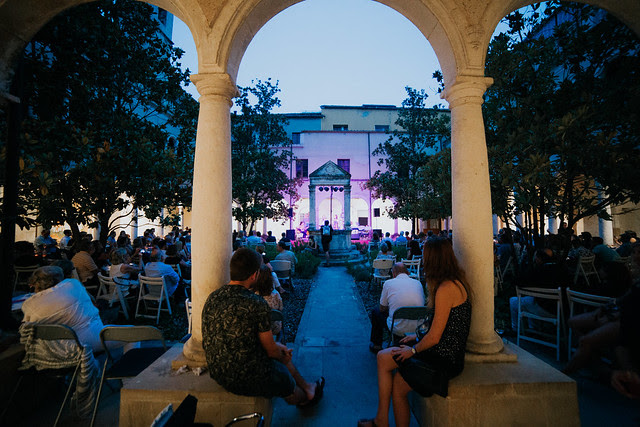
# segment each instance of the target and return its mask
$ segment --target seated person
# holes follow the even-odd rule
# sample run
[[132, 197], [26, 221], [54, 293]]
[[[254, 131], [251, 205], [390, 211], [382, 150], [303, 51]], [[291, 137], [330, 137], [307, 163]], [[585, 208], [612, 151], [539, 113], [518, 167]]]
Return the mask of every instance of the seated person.
[[167, 248], [166, 255], [164, 262], [169, 265], [179, 265], [182, 276], [185, 280], [191, 280], [191, 265], [184, 260], [179, 254], [177, 245], [172, 245]]
[[407, 238], [404, 235], [404, 231], [400, 231], [399, 236], [396, 238], [395, 243], [398, 246], [406, 246], [408, 242]]
[[640, 399], [640, 309], [640, 288], [636, 287], [620, 302], [620, 340], [615, 351], [617, 365], [612, 374], [611, 381], [612, 386], [620, 393], [629, 398]]
[[104, 326], [100, 318], [98, 310], [93, 304], [89, 295], [80, 282], [74, 279], [64, 279], [64, 274], [62, 268], [55, 266], [46, 266], [40, 268], [33, 273], [29, 283], [34, 289], [36, 293], [25, 301], [22, 306], [25, 322], [64, 324], [72, 328], [76, 333], [81, 344], [91, 346], [94, 352], [103, 350], [99, 337], [99, 333]]
[[165, 277], [166, 289], [169, 296], [172, 296], [176, 289], [179, 283], [179, 277], [175, 270], [170, 266], [162, 262], [163, 256], [162, 252], [155, 248], [150, 255], [150, 261], [144, 268], [144, 274], [148, 277]]
[[[383, 242], [380, 246], [380, 251], [377, 255], [376, 259], [384, 259], [395, 260], [395, 256], [391, 250], [391, 249], [387, 242]], [[375, 268], [375, 273], [381, 275], [389, 275], [391, 269], [384, 269], [380, 270]]]
[[131, 258], [125, 248], [117, 248], [111, 252], [110, 258], [111, 264], [109, 271], [109, 277], [127, 280], [137, 280], [138, 275], [142, 269], [142, 262], [139, 260], [139, 266], [137, 267], [130, 264]]
[[[382, 349], [383, 333], [385, 326], [390, 330], [394, 312], [400, 307], [409, 306], [424, 306], [425, 302], [425, 297], [422, 285], [418, 280], [409, 277], [407, 268], [401, 263], [394, 263], [392, 270], [393, 279], [389, 279], [384, 283], [380, 299], [380, 307], [372, 309], [371, 318], [372, 327], [371, 330], [369, 347], [372, 352], [376, 353]], [[393, 328], [394, 335], [403, 336], [408, 333], [415, 332], [419, 321], [406, 319], [402, 319], [397, 321]]]
[[90, 287], [99, 285], [97, 275], [99, 269], [92, 256], [95, 251], [94, 247], [89, 240], [83, 239], [76, 244], [78, 251], [71, 260], [78, 274], [80, 282], [84, 285]]
[[277, 244], [276, 248], [278, 252], [278, 254], [275, 259], [276, 260], [291, 261], [291, 274], [293, 275], [295, 272], [295, 266], [297, 263], [297, 259], [294, 253], [287, 249], [287, 243], [282, 241]]
[[27, 267], [39, 265], [43, 265], [45, 262], [43, 257], [39, 257], [35, 255], [34, 248], [30, 242], [26, 241], [19, 241], [14, 243], [15, 258], [13, 262], [14, 266], [23, 267]]
[[371, 251], [379, 249], [380, 243], [380, 237], [377, 232], [373, 232], [372, 239], [369, 243], [368, 247], [368, 251], [371, 252]]
[[256, 251], [242, 247], [233, 254], [230, 263], [230, 282], [210, 294], [203, 308], [202, 321], [203, 345], [211, 377], [228, 391], [239, 395], [271, 397], [283, 397], [288, 404], [307, 405], [317, 403], [323, 395], [324, 377], [312, 384], [305, 380], [292, 363], [292, 350], [281, 344], [274, 341], [270, 321], [270, 308], [265, 300], [251, 291], [258, 277], [262, 258]]
[[247, 239], [247, 244], [253, 246], [255, 246], [262, 243], [262, 238], [257, 235], [256, 233], [257, 232], [252, 230], [250, 233], [249, 237]]
[[304, 250], [310, 252], [314, 255], [318, 253], [318, 245], [316, 241], [315, 240], [314, 236], [310, 236], [306, 246]]
[[422, 249], [420, 248], [420, 244], [418, 240], [411, 240], [409, 243], [409, 250], [407, 255], [407, 259], [411, 260], [415, 259], [422, 258]]
[[267, 238], [266, 236], [265, 242], [271, 243], [275, 243], [277, 239], [276, 238], [276, 237], [272, 235], [272, 231], [268, 231], [267, 234]]
[[597, 268], [599, 268], [608, 262], [612, 262], [619, 258], [620, 256], [615, 250], [606, 245], [601, 237], [593, 237], [592, 242], [593, 246], [591, 250], [596, 256], [595, 260], [595, 264]]
[[265, 246], [261, 245], [256, 246], [256, 251], [261, 255], [263, 260], [263, 264], [267, 266], [271, 272], [274, 287], [282, 296], [286, 291], [281, 285], [276, 273], [273, 272], [273, 268], [268, 257], [265, 252]]
[[[262, 296], [272, 310], [276, 310], [283, 311], [283, 302], [280, 294], [274, 287], [273, 277], [270, 268], [263, 264], [260, 267], [259, 273], [254, 289], [256, 294]], [[272, 325], [272, 331], [273, 335], [278, 335], [282, 329], [282, 321], [275, 321]]]

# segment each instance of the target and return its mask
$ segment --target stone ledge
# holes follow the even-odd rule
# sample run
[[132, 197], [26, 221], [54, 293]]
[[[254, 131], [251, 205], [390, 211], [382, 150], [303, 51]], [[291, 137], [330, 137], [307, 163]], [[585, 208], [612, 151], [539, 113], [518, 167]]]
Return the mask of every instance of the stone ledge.
[[517, 357], [517, 363], [467, 363], [462, 374], [452, 380], [449, 385], [449, 395], [446, 399], [436, 395], [429, 398], [424, 398], [415, 393], [411, 393], [410, 400], [412, 410], [421, 425], [452, 426], [477, 426], [500, 425], [539, 426], [580, 426], [576, 383], [572, 379], [523, 350], [511, 344], [506, 344]]
[[[125, 381], [121, 392], [120, 415], [119, 425], [124, 427], [131, 426], [143, 426], [150, 425], [154, 418], [167, 404], [172, 403], [175, 409], [188, 394], [192, 394], [198, 398], [196, 422], [206, 422], [217, 426], [224, 425], [239, 415], [256, 412], [262, 413], [265, 418], [266, 426], [270, 425], [272, 413], [272, 400], [260, 397], [239, 396], [226, 391], [205, 373], [199, 377], [190, 372], [178, 374], [171, 369], [171, 364], [182, 352], [183, 344], [176, 344], [138, 376]], [[238, 425], [255, 425], [255, 420], [247, 424], [239, 423]]]

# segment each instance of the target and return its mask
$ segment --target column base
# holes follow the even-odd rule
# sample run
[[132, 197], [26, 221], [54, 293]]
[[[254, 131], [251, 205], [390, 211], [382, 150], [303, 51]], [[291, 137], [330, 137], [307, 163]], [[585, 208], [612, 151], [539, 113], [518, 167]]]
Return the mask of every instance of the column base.
[[185, 365], [189, 367], [190, 369], [207, 366], [206, 356], [202, 344], [203, 343], [192, 336], [185, 344], [182, 351], [171, 363], [171, 369], [176, 370]]
[[484, 355], [490, 355], [500, 353], [504, 348], [504, 344], [500, 336], [493, 330], [487, 339], [480, 341], [475, 341], [468, 338], [466, 349], [469, 352]]

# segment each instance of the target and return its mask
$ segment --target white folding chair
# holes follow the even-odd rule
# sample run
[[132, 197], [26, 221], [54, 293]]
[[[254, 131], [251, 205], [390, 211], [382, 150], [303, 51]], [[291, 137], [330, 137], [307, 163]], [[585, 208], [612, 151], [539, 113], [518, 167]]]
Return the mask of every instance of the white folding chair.
[[402, 259], [401, 261], [403, 265], [407, 268], [409, 272], [409, 276], [417, 280], [420, 280], [420, 268], [422, 259], [420, 257], [413, 259], [410, 260], [408, 259]]
[[278, 277], [279, 281], [288, 280], [292, 285], [291, 278], [291, 262], [284, 260], [271, 260], [270, 263], [274, 272], [275, 272]]
[[[526, 340], [556, 349], [556, 355], [558, 362], [560, 359], [560, 345], [563, 329], [562, 293], [561, 288], [516, 288], [518, 303], [517, 345], [520, 346], [520, 339]], [[522, 304], [522, 297], [527, 296], [533, 297], [538, 300], [550, 300], [556, 302], [556, 313], [545, 313], [543, 309], [535, 313], [526, 309]], [[555, 336], [548, 334], [543, 331], [525, 328], [523, 322], [524, 319], [531, 319], [543, 322], [550, 323], [555, 326], [556, 331]], [[540, 337], [539, 338], [529, 335], [525, 335], [525, 333], [532, 333]], [[554, 341], [546, 341], [542, 338], [555, 339]]]
[[[136, 310], [135, 317], [156, 318], [156, 322], [158, 325], [161, 311], [167, 311], [172, 314], [170, 301], [166, 286], [165, 277], [148, 277], [142, 274], [138, 276], [140, 285], [138, 300], [136, 306]], [[154, 302], [158, 304], [156, 316], [145, 314], [139, 314], [139, 308], [141, 300], [143, 302], [146, 312], [150, 311], [147, 302]], [[161, 308], [165, 302], [167, 307], [167, 308]]]
[[373, 270], [372, 277], [372, 281], [378, 283], [383, 284], [387, 280], [391, 278], [391, 269], [395, 261], [394, 259], [374, 259], [372, 265]]
[[[577, 314], [575, 309], [577, 304], [578, 305], [585, 307], [597, 308], [608, 304], [616, 302], [616, 298], [589, 294], [571, 290], [570, 288], [566, 288], [566, 292], [569, 305], [569, 318], [570, 318]], [[572, 353], [572, 330], [569, 326], [568, 333], [568, 358], [571, 359]]]
[[514, 256], [510, 256], [503, 270], [501, 267], [499, 270], [501, 275], [500, 279], [503, 283], [505, 278], [509, 272], [514, 278], [516, 275], [515, 262]]
[[15, 276], [12, 295], [16, 293], [16, 289], [19, 285], [23, 284], [27, 285], [29, 279], [33, 272], [40, 268], [40, 265], [33, 265], [31, 266], [26, 266], [22, 267], [18, 266], [14, 266], [14, 274]]
[[114, 302], [119, 302], [122, 310], [126, 319], [129, 320], [128, 310], [125, 298], [128, 294], [130, 285], [124, 285], [115, 282], [114, 278], [105, 276], [101, 273], [98, 274], [99, 283], [100, 283], [96, 300], [106, 300], [111, 308]]
[[590, 280], [590, 277], [593, 276], [596, 285], [600, 283], [600, 279], [597, 271], [595, 265], [595, 254], [590, 256], [581, 256], [578, 260], [574, 276], [573, 284], [576, 285], [578, 281], [581, 275], [585, 280], [588, 287], [593, 285]]
[[192, 334], [192, 303], [190, 299], [186, 297], [185, 302], [185, 307], [187, 315], [188, 321], [188, 334]]

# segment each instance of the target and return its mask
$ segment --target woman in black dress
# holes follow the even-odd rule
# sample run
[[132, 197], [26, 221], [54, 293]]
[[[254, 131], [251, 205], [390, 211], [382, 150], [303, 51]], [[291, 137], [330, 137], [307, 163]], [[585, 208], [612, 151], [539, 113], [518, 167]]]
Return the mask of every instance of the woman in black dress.
[[[410, 344], [415, 341], [415, 337], [402, 339], [400, 347], [390, 347], [377, 354], [379, 399], [376, 418], [368, 420], [360, 420], [357, 426], [389, 426], [389, 405], [392, 399], [396, 427], [409, 426], [410, 410], [407, 395], [412, 389], [424, 396], [429, 396], [435, 393], [446, 395], [446, 383], [463, 371], [466, 342], [469, 331], [471, 315], [470, 293], [464, 272], [459, 266], [449, 239], [437, 238], [426, 242], [424, 246], [423, 263], [429, 294], [427, 306], [434, 310], [433, 320], [427, 334], [412, 346]], [[426, 375], [430, 372], [435, 375]]]

